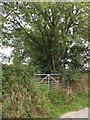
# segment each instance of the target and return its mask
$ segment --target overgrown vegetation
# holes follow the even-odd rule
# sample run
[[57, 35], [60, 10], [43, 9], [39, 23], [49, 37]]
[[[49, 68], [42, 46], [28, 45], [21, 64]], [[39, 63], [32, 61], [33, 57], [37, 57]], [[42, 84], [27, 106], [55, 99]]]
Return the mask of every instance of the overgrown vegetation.
[[[87, 84], [88, 80], [84, 77], [84, 72], [81, 74], [82, 71], [88, 70], [85, 64], [88, 64], [89, 56], [89, 44], [88, 33], [89, 35], [88, 26], [88, 3], [77, 3], [79, 2], [73, 3], [74, 2], [68, 3], [61, 3], [53, 2], [49, 3], [15, 2], [17, 3], [9, 2], [1, 2], [2, 10], [2, 28], [3, 26], [2, 33], [3, 37], [2, 38], [2, 48], [13, 48], [12, 53], [10, 57], [2, 56], [3, 62], [9, 63], [11, 62], [13, 63], [9, 65], [5, 64], [2, 65], [2, 89], [3, 97], [2, 95], [3, 111], [3, 117], [10, 118], [36, 118], [59, 117], [63, 113], [68, 111], [80, 109], [83, 107], [87, 107], [88, 103], [87, 94], [88, 96], [88, 86]], [[57, 78], [54, 78], [59, 82], [58, 86], [56, 83], [50, 87], [50, 91], [47, 95], [47, 86], [43, 86], [39, 83], [39, 79], [34, 76], [35, 73], [44, 73], [48, 74], [53, 73], [58, 73], [61, 75]], [[85, 76], [87, 76], [86, 72]]]
[[[42, 90], [39, 86], [38, 88], [39, 81], [35, 78], [30, 75], [29, 77], [28, 75], [29, 73], [26, 74], [26, 71], [23, 71], [23, 69], [19, 69], [19, 71], [13, 71], [15, 70], [15, 66], [11, 65], [3, 65], [3, 87], [3, 95], [2, 99], [3, 109], [3, 117], [10, 118], [33, 118], [46, 118], [51, 117], [49, 118], [61, 117], [59, 116], [63, 113], [74, 110], [77, 110], [88, 106], [88, 85], [87, 74], [80, 74], [79, 75], [79, 80], [77, 79], [72, 85], [73, 89], [72, 95], [73, 99], [68, 104], [67, 100], [69, 100], [69, 97], [67, 97], [67, 88], [66, 84], [61, 87], [60, 86], [58, 90], [55, 85], [51, 87], [51, 89], [47, 97], [47, 88], [44, 87]], [[83, 80], [79, 81], [81, 79]], [[25, 69], [25, 66], [24, 67]], [[80, 76], [81, 75], [81, 78]]]
[[[13, 62], [17, 64], [24, 63], [28, 63], [32, 62], [37, 69], [36, 70], [40, 72], [47, 73], [57, 73], [63, 69], [67, 69], [65, 68], [68, 67], [72, 70], [81, 70], [84, 65], [88, 61], [89, 57], [89, 46], [88, 33], [89, 35], [88, 28], [88, 3], [65, 3], [61, 2], [57, 3], [29, 3], [31, 2], [21, 3], [17, 2], [16, 4], [14, 3], [8, 2], [10, 3], [3, 2], [2, 6], [3, 8], [3, 15], [2, 13], [3, 19], [3, 28], [2, 35], [3, 33], [2, 44], [5, 46], [13, 48], [13, 52], [12, 57], [13, 57]], [[12, 58], [9, 58], [9, 60], [12, 59]]]

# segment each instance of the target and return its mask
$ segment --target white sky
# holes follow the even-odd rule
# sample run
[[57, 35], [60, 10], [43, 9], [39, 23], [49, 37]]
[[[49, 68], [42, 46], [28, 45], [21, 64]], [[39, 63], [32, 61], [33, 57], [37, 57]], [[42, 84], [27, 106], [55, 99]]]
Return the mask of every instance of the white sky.
[[10, 48], [10, 47], [2, 49], [0, 46], [0, 62], [4, 63], [8, 63], [2, 60], [2, 56], [5, 55], [6, 57], [10, 57], [10, 56], [12, 52], [13, 48]]
[[7, 57], [10, 56], [13, 49], [9, 47], [4, 49], [0, 48], [0, 54], [5, 54]]

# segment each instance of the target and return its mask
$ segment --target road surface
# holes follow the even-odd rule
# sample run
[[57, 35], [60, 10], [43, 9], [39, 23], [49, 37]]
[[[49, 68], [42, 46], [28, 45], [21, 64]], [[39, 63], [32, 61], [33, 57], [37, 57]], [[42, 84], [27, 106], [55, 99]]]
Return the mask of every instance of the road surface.
[[90, 112], [90, 109], [86, 108], [83, 109], [78, 111], [72, 112], [67, 113], [62, 115], [61, 118], [89, 118], [89, 120], [90, 120], [90, 114], [89, 116]]

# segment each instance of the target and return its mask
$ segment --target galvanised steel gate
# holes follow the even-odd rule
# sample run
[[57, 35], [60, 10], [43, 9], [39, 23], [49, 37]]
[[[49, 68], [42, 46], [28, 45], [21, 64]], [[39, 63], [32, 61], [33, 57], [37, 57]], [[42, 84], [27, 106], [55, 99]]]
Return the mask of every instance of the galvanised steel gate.
[[59, 86], [59, 78], [60, 74], [35, 74], [35, 76], [37, 76], [40, 81], [39, 82], [38, 87], [42, 89], [43, 88], [44, 89], [45, 88], [47, 95], [48, 97], [48, 94], [52, 87], [52, 85], [58, 84]]

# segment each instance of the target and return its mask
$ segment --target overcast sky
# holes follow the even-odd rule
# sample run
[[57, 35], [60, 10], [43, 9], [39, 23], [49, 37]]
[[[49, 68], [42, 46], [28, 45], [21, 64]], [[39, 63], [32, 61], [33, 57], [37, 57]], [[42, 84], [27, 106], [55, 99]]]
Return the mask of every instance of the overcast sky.
[[9, 47], [7, 48], [2, 49], [0, 46], [0, 62], [5, 63], [7, 63], [3, 61], [2, 59], [3, 53], [6, 57], [10, 57], [11, 54], [13, 49]]

